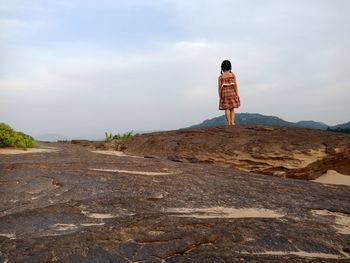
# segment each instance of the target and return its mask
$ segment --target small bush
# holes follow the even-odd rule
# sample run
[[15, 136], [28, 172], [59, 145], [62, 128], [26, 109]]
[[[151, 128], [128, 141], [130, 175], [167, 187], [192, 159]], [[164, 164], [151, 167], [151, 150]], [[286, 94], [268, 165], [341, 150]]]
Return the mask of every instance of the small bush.
[[126, 139], [136, 135], [138, 135], [132, 131], [129, 131], [131, 132], [127, 132], [122, 134], [117, 134], [113, 135], [112, 133], [105, 132], [106, 141], [110, 141], [114, 139]]
[[0, 123], [0, 147], [16, 147], [25, 149], [34, 146], [35, 142], [34, 138], [19, 131], [15, 131], [8, 125], [4, 123]]

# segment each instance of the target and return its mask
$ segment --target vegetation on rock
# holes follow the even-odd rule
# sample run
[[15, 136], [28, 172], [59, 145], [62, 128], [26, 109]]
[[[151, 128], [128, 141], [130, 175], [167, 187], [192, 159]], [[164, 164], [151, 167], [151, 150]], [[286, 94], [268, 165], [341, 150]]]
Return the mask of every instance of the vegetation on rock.
[[0, 123], [0, 147], [16, 147], [25, 149], [34, 146], [35, 142], [34, 138], [30, 136], [25, 134], [22, 132], [13, 130], [8, 124], [4, 123]]
[[113, 135], [112, 133], [106, 132], [105, 133], [106, 141], [110, 141], [114, 139], [126, 139], [131, 137], [137, 135], [137, 134], [133, 132], [133, 129], [132, 131], [120, 134], [117, 134]]

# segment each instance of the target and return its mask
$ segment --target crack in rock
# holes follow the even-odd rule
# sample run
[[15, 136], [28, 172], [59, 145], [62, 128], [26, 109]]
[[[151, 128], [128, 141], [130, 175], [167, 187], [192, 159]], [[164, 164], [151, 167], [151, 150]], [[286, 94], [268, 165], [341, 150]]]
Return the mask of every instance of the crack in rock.
[[176, 173], [160, 172], [155, 172], [139, 171], [127, 170], [109, 169], [90, 168], [89, 168], [88, 170], [93, 171], [100, 171], [104, 172], [119, 173], [135, 174], [144, 175], [165, 175], [174, 174]]

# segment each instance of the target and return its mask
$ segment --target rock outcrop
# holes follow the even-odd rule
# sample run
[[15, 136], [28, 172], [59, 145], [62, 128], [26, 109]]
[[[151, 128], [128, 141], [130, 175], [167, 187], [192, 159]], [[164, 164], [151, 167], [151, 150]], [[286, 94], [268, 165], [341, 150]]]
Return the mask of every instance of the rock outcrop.
[[237, 125], [233, 127], [222, 126], [211, 128], [183, 129], [171, 131], [145, 134], [126, 140], [116, 140], [104, 144], [104, 148], [122, 151], [126, 153], [144, 156], [155, 156], [181, 162], [190, 162], [213, 163], [252, 172], [303, 179], [315, 179], [329, 170], [335, 170], [340, 173], [350, 175], [350, 135], [312, 129], [276, 126], [254, 125]]

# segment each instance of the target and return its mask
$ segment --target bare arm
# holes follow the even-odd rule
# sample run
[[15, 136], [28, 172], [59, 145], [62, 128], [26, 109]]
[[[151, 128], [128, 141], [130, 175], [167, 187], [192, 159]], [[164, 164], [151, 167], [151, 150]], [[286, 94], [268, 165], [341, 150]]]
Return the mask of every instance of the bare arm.
[[221, 93], [222, 87], [221, 76], [219, 76], [218, 81], [218, 88], [219, 98], [221, 98]]
[[232, 73], [234, 80], [234, 84], [235, 82], [234, 87], [235, 91], [237, 95], [238, 96], [239, 96], [238, 93], [238, 87], [236, 78], [235, 74]]

